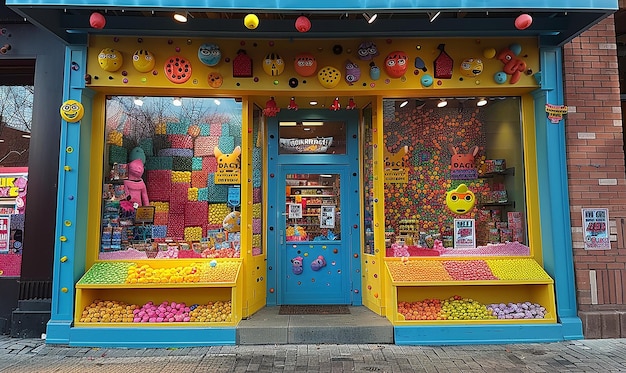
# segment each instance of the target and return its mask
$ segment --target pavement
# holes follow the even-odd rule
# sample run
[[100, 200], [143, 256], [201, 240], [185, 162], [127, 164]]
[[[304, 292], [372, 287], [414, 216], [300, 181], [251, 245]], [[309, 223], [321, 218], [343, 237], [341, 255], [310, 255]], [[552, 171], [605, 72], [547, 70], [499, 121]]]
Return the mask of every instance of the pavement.
[[603, 339], [566, 341], [553, 343], [441, 346], [400, 346], [388, 344], [306, 344], [221, 346], [180, 348], [93, 348], [46, 344], [43, 339], [23, 339], [0, 336], [0, 372], [28, 373], [65, 372], [87, 373], [92, 372], [114, 373], [119, 372], [127, 373], [168, 372], [182, 373], [191, 372], [435, 372], [550, 372], [626, 372], [626, 339]]

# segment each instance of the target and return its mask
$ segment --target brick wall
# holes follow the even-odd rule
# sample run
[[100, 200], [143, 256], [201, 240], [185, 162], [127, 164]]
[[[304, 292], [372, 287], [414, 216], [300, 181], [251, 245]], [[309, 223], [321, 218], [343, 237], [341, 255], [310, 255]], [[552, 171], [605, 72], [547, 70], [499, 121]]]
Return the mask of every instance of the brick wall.
[[[585, 338], [626, 337], [620, 332], [625, 329], [622, 321], [626, 308], [626, 186], [622, 118], [618, 77], [617, 49], [614, 20], [611, 16], [588, 30], [564, 46], [564, 83], [565, 103], [569, 108], [566, 126], [566, 144], [570, 199], [570, 210], [578, 307], [583, 321]], [[611, 251], [584, 251], [581, 212], [582, 207], [609, 208], [611, 239]]]

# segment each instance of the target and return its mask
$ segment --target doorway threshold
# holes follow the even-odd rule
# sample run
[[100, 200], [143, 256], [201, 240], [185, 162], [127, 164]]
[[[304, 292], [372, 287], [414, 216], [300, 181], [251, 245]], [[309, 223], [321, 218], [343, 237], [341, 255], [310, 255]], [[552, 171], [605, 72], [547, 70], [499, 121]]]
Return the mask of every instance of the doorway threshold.
[[393, 326], [387, 318], [380, 316], [363, 306], [348, 306], [350, 313], [346, 314], [318, 314], [296, 315], [280, 315], [280, 306], [268, 306], [261, 309], [250, 317], [239, 322], [236, 333], [237, 344], [246, 345], [273, 344], [394, 344], [394, 333]]

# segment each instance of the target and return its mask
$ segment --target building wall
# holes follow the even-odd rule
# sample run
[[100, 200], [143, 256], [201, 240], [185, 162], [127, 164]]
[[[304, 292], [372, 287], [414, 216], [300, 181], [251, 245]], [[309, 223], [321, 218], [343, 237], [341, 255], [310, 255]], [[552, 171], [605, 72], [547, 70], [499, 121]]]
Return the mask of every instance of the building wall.
[[[617, 49], [614, 17], [610, 16], [564, 46], [564, 83], [565, 103], [569, 108], [566, 123], [566, 138], [571, 224], [578, 306], [585, 338], [607, 338], [626, 337], [626, 188], [622, 118], [618, 77]], [[584, 249], [581, 208], [609, 208], [611, 236], [611, 249], [606, 251], [590, 251]]]

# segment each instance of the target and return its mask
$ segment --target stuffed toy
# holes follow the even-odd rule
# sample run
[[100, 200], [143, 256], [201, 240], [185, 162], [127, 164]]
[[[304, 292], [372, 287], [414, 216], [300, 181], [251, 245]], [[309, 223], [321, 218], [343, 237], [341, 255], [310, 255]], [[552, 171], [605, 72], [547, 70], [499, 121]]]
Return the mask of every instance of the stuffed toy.
[[124, 181], [124, 187], [126, 195], [130, 197], [130, 202], [139, 206], [148, 206], [149, 202], [146, 185], [142, 178], [144, 171], [144, 164], [141, 159], [135, 159], [128, 164], [128, 179]]
[[300, 256], [296, 257], [291, 259], [292, 265], [292, 271], [295, 275], [299, 275], [302, 274], [303, 270], [303, 258]]
[[311, 265], [311, 269], [314, 271], [318, 271], [322, 268], [326, 266], [326, 262], [324, 257], [320, 255], [315, 259], [312, 261]]

